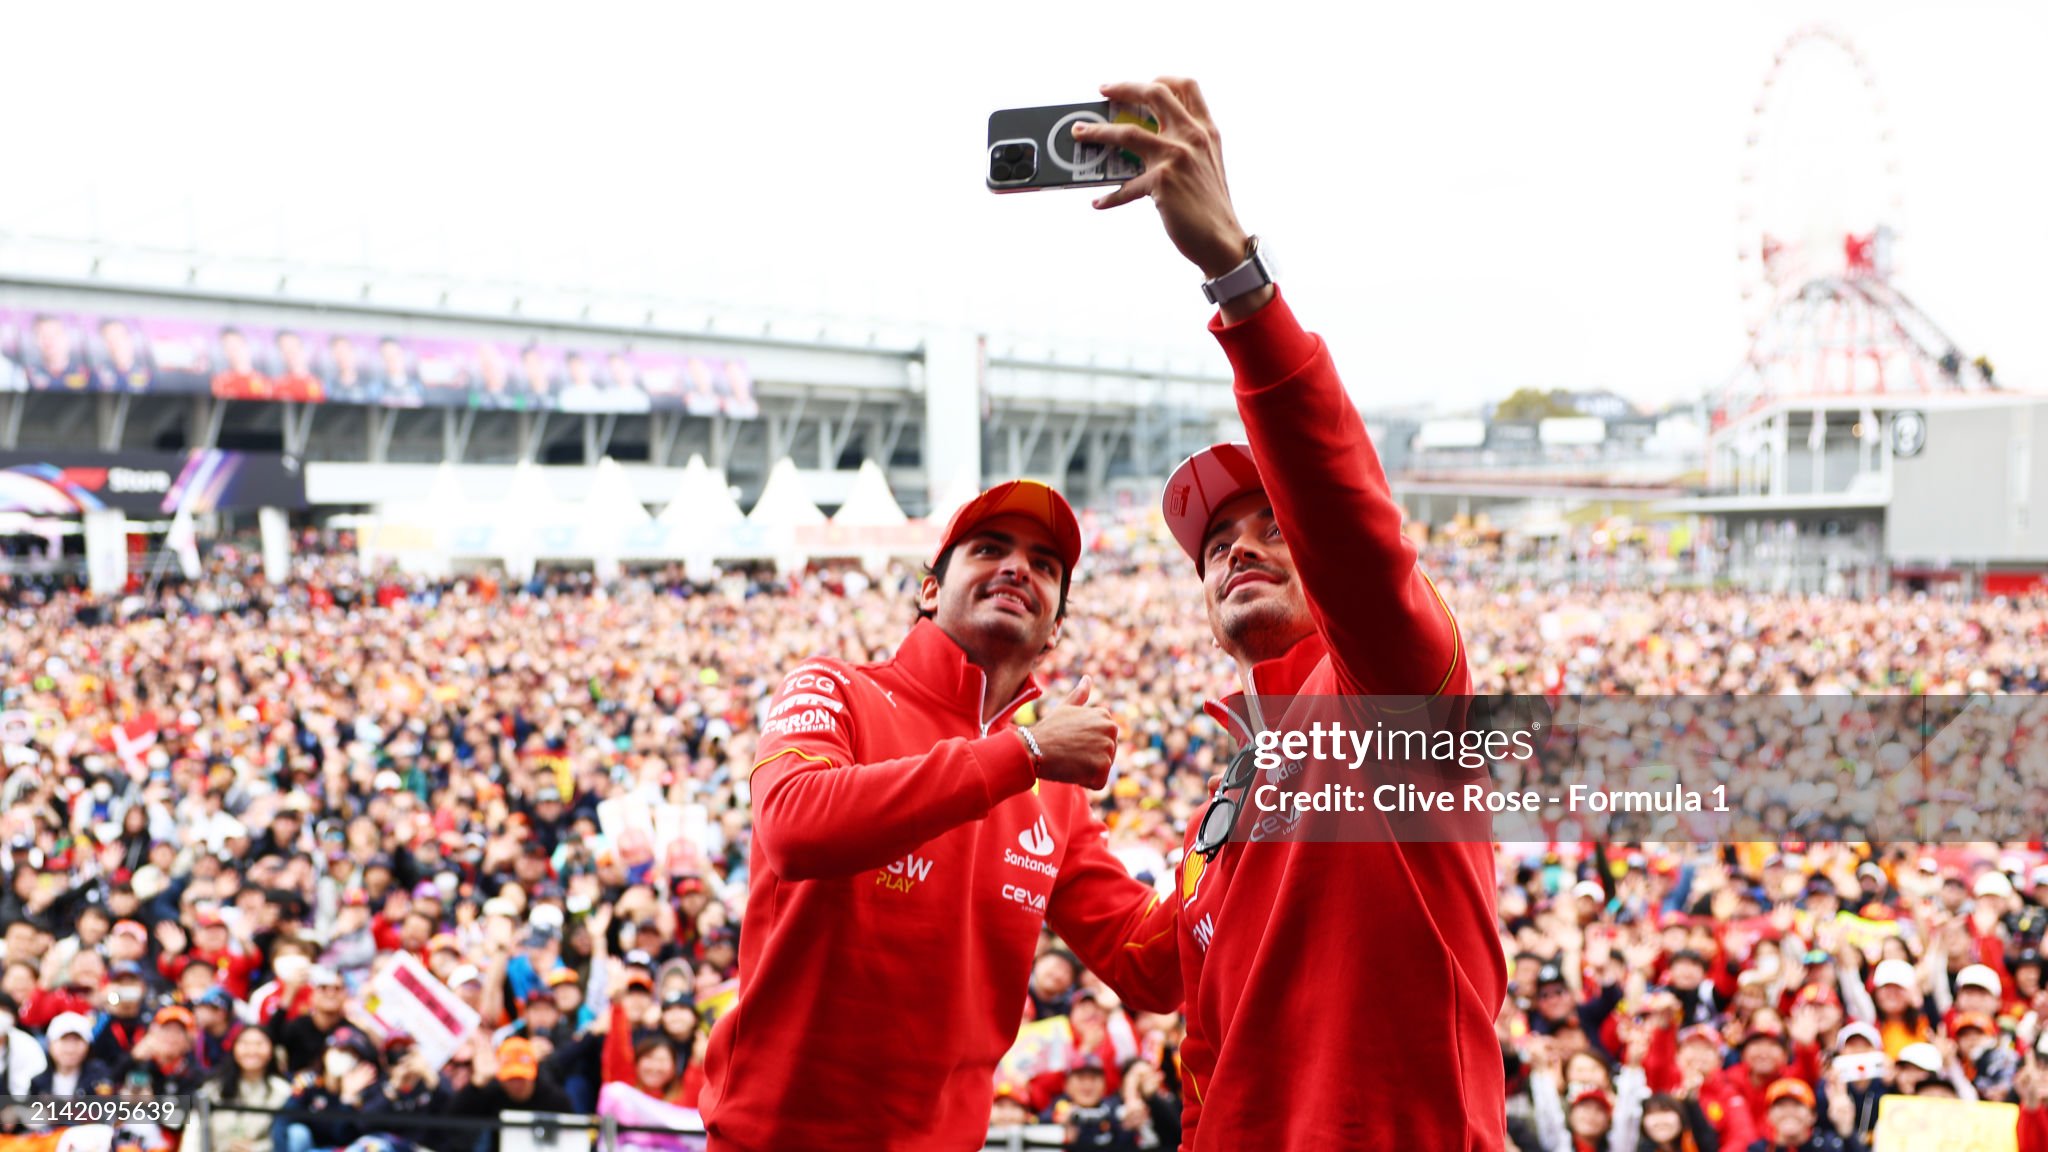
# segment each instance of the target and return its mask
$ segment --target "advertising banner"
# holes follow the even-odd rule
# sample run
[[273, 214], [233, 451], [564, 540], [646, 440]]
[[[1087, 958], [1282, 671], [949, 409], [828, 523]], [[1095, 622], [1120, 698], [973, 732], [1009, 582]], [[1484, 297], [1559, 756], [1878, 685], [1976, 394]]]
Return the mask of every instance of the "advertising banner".
[[296, 460], [274, 453], [197, 450], [186, 453], [42, 451], [0, 451], [0, 511], [67, 517], [111, 509], [142, 518], [175, 514], [182, 503], [192, 515], [270, 507], [299, 510], [307, 506], [303, 472]]
[[0, 391], [204, 395], [234, 400], [587, 413], [629, 413], [662, 410], [753, 419], [759, 412], [747, 364], [741, 359], [697, 356], [588, 342], [569, 347], [541, 341], [419, 338], [341, 327], [286, 328], [165, 317], [0, 309]]

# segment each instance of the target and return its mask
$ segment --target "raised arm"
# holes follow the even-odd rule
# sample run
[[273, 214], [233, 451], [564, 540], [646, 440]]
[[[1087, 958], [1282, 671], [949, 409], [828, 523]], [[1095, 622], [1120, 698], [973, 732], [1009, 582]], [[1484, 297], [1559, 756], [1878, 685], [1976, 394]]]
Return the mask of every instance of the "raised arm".
[[854, 703], [840, 694], [826, 697], [794, 684], [805, 676], [794, 672], [778, 693], [751, 779], [754, 802], [754, 844], [777, 874], [792, 881], [846, 875], [883, 866], [950, 829], [983, 817], [996, 804], [1029, 789], [1036, 780], [1023, 739], [1006, 729], [978, 739], [957, 738], [939, 741], [926, 753], [869, 763], [856, 762]]
[[[1236, 397], [1258, 467], [1317, 622], [1346, 684], [1360, 692], [1413, 695], [1463, 692], [1467, 682], [1459, 633], [1447, 607], [1417, 563], [1416, 547], [1401, 532], [1402, 516], [1358, 413], [1345, 391], [1322, 339], [1303, 329], [1277, 291], [1270, 285], [1224, 302], [1211, 327], [1233, 365]], [[1208, 280], [1222, 276], [1247, 258], [1250, 238], [1235, 216], [1224, 175], [1220, 136], [1198, 87], [1190, 80], [1164, 79], [1152, 83], [1107, 85], [1102, 92], [1113, 100], [1147, 107], [1158, 121], [1156, 133], [1136, 124], [1077, 124], [1076, 136], [1141, 155], [1146, 171], [1095, 203], [1110, 209], [1150, 196], [1174, 245]]]
[[1360, 692], [1409, 695], [1460, 693], [1465, 685], [1462, 644], [1448, 607], [1419, 565], [1416, 546], [1402, 531], [1403, 518], [1362, 420], [1344, 388], [1322, 339], [1302, 329], [1284, 299], [1277, 297], [1244, 322], [1225, 326], [1219, 317], [1211, 328], [1232, 362], [1238, 406], [1281, 533], [1288, 540], [1306, 597], [1340, 674]]

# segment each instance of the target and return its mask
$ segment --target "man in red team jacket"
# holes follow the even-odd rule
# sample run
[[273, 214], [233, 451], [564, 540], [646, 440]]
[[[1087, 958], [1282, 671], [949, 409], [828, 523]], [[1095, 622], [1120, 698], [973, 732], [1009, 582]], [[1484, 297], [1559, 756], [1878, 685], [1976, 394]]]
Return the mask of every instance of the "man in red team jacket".
[[741, 934], [738, 1002], [713, 1028], [702, 1105], [713, 1149], [967, 1149], [985, 1142], [996, 1064], [1013, 1043], [1042, 924], [1048, 924], [1081, 959], [1141, 1010], [1172, 1011], [1181, 1003], [1173, 910], [1109, 854], [1082, 789], [1103, 787], [1118, 743], [1114, 720], [1085, 701], [1086, 686], [1029, 729], [1012, 716], [1040, 693], [1030, 671], [1055, 641], [1082, 540], [1067, 502], [1045, 485], [1017, 480], [984, 492], [952, 518], [919, 598], [920, 619], [889, 661], [858, 665], [818, 656], [789, 671], [771, 704], [751, 782], [754, 816], [749, 898]]
[[[1196, 823], [1180, 874], [1180, 952], [1186, 1007], [1184, 1149], [1502, 1149], [1506, 1137], [1503, 1063], [1493, 1024], [1506, 994], [1505, 962], [1496, 936], [1493, 853], [1482, 832], [1467, 843], [1227, 843], [1212, 857], [1195, 850]], [[1077, 137], [1141, 155], [1146, 172], [1095, 203], [1106, 209], [1151, 196], [1175, 247], [1201, 270], [1222, 310], [1210, 327], [1234, 368], [1235, 394], [1250, 444], [1219, 444], [1186, 461], [1169, 480], [1162, 503], [1171, 531], [1196, 564], [1216, 641], [1238, 664], [1246, 692], [1257, 697], [1466, 694], [1470, 683], [1457, 626], [1401, 530], [1403, 516], [1322, 340], [1302, 328], [1265, 274], [1249, 260], [1253, 250], [1228, 196], [1216, 131], [1198, 87], [1187, 80], [1105, 86], [1109, 100], [1149, 107], [1159, 123], [1156, 135], [1137, 124], [1076, 125]], [[1212, 709], [1245, 739], [1237, 707]]]

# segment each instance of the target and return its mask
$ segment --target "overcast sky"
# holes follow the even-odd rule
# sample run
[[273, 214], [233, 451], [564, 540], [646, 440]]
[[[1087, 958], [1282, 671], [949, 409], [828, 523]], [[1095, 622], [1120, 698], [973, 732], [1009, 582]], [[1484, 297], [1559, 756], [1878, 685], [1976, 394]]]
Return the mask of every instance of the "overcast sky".
[[1745, 136], [1772, 51], [1801, 24], [1823, 20], [1861, 45], [1896, 130], [1897, 181], [1881, 196], [1872, 120], [1853, 70], [1821, 51], [1795, 58], [1771, 122], [1812, 146], [1765, 158], [1772, 212], [1806, 218], [1840, 200], [1900, 202], [1899, 283], [1972, 354], [1987, 352], [2013, 386], [2047, 388], [2048, 153], [2039, 144], [2048, 101], [2048, 4], [2004, 3], [1060, 5], [860, 4], [463, 5], [15, 7], [0, 92], [11, 123], [0, 214], [7, 227], [389, 268], [657, 293], [713, 306], [976, 328], [995, 340], [1220, 371], [1193, 271], [1168, 246], [1147, 203], [1097, 215], [1080, 192], [994, 197], [981, 188], [986, 117], [995, 107], [1088, 100], [1103, 80], [1178, 72], [1200, 78], [1222, 128], [1239, 214], [1277, 253], [1296, 310], [1330, 338], [1353, 391], [1373, 403], [1473, 404], [1520, 386], [1613, 388], [1648, 402], [1680, 397], [1725, 379], [1743, 349], [1736, 224]]

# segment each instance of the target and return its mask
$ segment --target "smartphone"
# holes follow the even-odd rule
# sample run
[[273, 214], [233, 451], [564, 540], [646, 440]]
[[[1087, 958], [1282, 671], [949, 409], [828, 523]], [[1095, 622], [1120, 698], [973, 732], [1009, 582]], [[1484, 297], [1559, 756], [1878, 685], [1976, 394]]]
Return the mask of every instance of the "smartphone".
[[1142, 159], [1130, 151], [1076, 141], [1071, 130], [1076, 123], [1135, 123], [1157, 132], [1159, 123], [1144, 107], [1102, 101], [1087, 103], [998, 110], [989, 116], [986, 185], [992, 192], [1002, 193], [1121, 184], [1143, 173]]
[[1881, 1078], [1887, 1073], [1888, 1059], [1882, 1050], [1863, 1053], [1838, 1055], [1833, 1062], [1833, 1066], [1845, 1083], [1857, 1083]]

